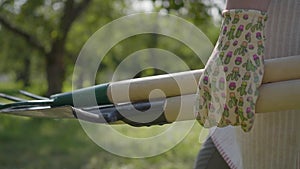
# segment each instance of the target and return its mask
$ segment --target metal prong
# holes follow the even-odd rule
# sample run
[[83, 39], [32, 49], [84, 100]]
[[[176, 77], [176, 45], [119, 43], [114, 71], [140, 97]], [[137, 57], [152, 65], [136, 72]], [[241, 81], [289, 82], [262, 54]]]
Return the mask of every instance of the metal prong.
[[27, 101], [27, 100], [13, 96], [8, 95], [6, 94], [0, 93], [0, 97], [4, 98], [8, 100], [19, 102], [22, 102]]
[[26, 91], [20, 90], [19, 92], [24, 95], [31, 98], [41, 100], [48, 100], [49, 98], [44, 97], [31, 93]]

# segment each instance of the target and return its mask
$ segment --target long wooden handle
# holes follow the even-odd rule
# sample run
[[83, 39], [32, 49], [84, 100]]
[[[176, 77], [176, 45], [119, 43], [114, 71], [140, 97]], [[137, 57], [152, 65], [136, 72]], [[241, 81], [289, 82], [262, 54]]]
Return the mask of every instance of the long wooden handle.
[[[262, 85], [259, 90], [260, 91], [260, 95], [257, 102], [256, 109], [256, 113], [262, 113], [283, 111], [290, 110], [300, 110], [300, 79], [296, 80], [292, 80], [280, 82], [276, 82]], [[195, 103], [196, 99], [196, 94], [190, 94], [192, 95], [187, 95], [175, 97], [168, 98], [165, 104], [164, 113], [165, 117], [168, 122], [191, 120], [195, 119], [194, 112]]]
[[[152, 98], [152, 99], [156, 99], [164, 97], [170, 97], [194, 94], [196, 93], [198, 81], [204, 69], [200, 70], [197, 70], [178, 73], [162, 75], [154, 76], [143, 78], [134, 79], [110, 83], [108, 87], [107, 94], [109, 100], [113, 103], [136, 102], [144, 101]], [[293, 56], [281, 58], [271, 59], [265, 61], [265, 72], [263, 80], [263, 84], [285, 81], [289, 80], [300, 79], [300, 55], [296, 56]]]

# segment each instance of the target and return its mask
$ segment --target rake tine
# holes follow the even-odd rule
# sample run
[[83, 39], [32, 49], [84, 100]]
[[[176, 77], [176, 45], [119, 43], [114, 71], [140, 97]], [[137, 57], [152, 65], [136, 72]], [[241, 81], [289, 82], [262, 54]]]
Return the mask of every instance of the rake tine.
[[19, 92], [24, 95], [31, 98], [41, 100], [49, 100], [49, 98], [43, 97], [29, 92], [22, 90], [19, 91]]
[[22, 102], [27, 101], [27, 100], [13, 96], [8, 95], [6, 94], [0, 93], [0, 97], [4, 98], [5, 99], [17, 102]]

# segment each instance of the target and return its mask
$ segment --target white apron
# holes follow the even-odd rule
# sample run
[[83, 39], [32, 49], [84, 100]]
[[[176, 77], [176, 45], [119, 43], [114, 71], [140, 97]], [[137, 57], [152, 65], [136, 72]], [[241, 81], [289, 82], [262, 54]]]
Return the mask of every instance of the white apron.
[[[290, 110], [292, 111], [280, 112], [273, 112], [260, 114], [256, 114], [254, 126], [252, 130], [248, 133], [243, 132], [239, 127], [234, 127], [216, 128], [211, 137], [220, 152], [231, 168], [256, 169], [300, 169], [300, 110]], [[300, 55], [300, 0], [271, 0], [271, 1], [268, 11], [269, 18], [266, 27], [266, 39], [265, 60], [275, 58]]]

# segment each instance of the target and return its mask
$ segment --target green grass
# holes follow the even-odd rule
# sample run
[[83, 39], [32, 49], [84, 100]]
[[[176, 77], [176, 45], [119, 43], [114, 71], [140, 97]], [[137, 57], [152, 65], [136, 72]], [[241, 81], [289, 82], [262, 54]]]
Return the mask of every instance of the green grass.
[[[0, 115], [0, 168], [17, 169], [51, 169], [55, 168], [64, 169], [92, 169], [96, 168], [111, 169], [173, 169], [187, 169], [192, 168], [195, 158], [200, 147], [198, 139], [201, 128], [198, 124], [195, 124], [188, 136], [180, 143], [172, 149], [163, 154], [155, 157], [140, 159], [135, 159], [120, 157], [112, 154], [104, 150], [95, 144], [85, 133], [77, 120], [64, 120], [42, 119], [35, 119], [5, 115]], [[153, 127], [149, 129], [141, 128], [135, 128], [134, 133], [145, 133], [140, 136], [146, 136], [150, 133], [160, 132], [161, 127]], [[131, 127], [125, 126], [118, 126], [117, 130], [123, 133], [132, 133]]]
[[[77, 120], [58, 120], [52, 119], [30, 118], [6, 115], [1, 114], [0, 117], [0, 169], [100, 169], [189, 169], [193, 167], [194, 161], [201, 145], [198, 141], [199, 135], [201, 128], [196, 122], [192, 129], [182, 142], [170, 150], [160, 155], [154, 157], [139, 159], [126, 158], [115, 155], [108, 152], [97, 145], [88, 137]], [[136, 138], [153, 136], [165, 130], [169, 126], [157, 126], [137, 128], [126, 125], [117, 125], [112, 127], [117, 131], [127, 136]], [[18, 95], [16, 89], [22, 88], [15, 84], [8, 85], [0, 84], [1, 92], [13, 95]], [[134, 152], [139, 150], [130, 150]], [[2, 99], [0, 102], [6, 101]]]

